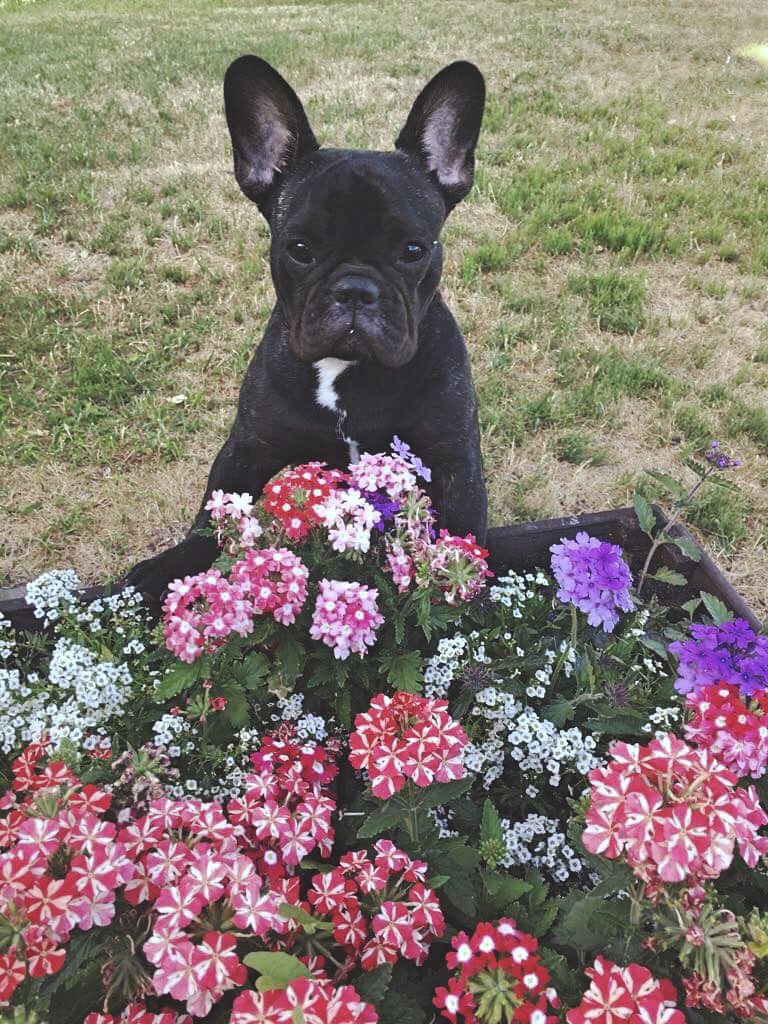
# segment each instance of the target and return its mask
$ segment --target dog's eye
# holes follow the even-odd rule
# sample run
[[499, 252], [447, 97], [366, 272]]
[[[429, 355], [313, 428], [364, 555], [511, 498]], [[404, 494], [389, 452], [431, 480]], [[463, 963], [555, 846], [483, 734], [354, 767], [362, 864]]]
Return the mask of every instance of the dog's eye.
[[426, 248], [420, 244], [411, 242], [407, 244], [404, 249], [399, 258], [400, 262], [409, 263], [414, 263], [420, 261], [426, 254]]
[[288, 244], [287, 251], [290, 257], [298, 263], [306, 265], [314, 262], [314, 257], [308, 244], [301, 241], [296, 241]]

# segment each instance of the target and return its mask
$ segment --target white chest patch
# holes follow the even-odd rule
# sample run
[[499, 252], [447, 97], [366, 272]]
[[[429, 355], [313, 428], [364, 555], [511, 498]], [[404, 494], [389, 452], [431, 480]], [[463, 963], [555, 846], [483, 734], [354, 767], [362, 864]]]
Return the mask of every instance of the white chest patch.
[[315, 395], [315, 399], [318, 405], [331, 411], [337, 413], [337, 435], [348, 444], [350, 464], [356, 463], [359, 459], [360, 451], [358, 442], [344, 434], [343, 425], [347, 413], [339, 404], [339, 396], [335, 388], [335, 382], [340, 375], [351, 366], [355, 365], [355, 361], [341, 359], [333, 357], [327, 357], [313, 364], [317, 374], [317, 385]]

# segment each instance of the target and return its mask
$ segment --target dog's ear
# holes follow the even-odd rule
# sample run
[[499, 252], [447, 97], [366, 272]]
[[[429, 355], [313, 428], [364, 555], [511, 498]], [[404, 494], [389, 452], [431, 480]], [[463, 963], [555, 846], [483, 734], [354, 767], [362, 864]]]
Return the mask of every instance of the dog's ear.
[[307, 154], [317, 149], [318, 145], [300, 101], [291, 87], [268, 63], [253, 55], [244, 55], [234, 61], [227, 70], [224, 81], [225, 110], [233, 148], [235, 177], [244, 194], [258, 205], [263, 215], [268, 216], [275, 190], [282, 176]]
[[414, 103], [404, 127], [396, 141], [396, 148], [416, 157], [427, 172], [433, 177], [443, 194], [448, 212], [470, 192], [474, 177], [474, 153], [482, 120], [485, 98], [485, 85], [483, 76], [474, 64], [460, 60], [443, 68], [423, 89]]

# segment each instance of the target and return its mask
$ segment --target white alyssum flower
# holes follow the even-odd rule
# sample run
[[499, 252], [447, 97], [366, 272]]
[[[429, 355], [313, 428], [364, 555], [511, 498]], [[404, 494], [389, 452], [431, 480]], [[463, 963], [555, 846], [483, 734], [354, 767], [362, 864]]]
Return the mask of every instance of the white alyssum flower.
[[506, 852], [500, 863], [505, 867], [527, 866], [536, 867], [555, 882], [562, 883], [567, 882], [571, 875], [577, 875], [583, 870], [584, 864], [570, 845], [567, 836], [562, 832], [559, 820], [536, 814], [529, 814], [524, 821], [510, 822], [507, 818], [501, 821]]
[[458, 634], [451, 637], [445, 637], [438, 642], [437, 651], [428, 661], [424, 674], [425, 696], [431, 699], [445, 699], [451, 684], [461, 668], [469, 647], [467, 637]]
[[45, 625], [57, 621], [62, 611], [77, 603], [77, 592], [82, 585], [77, 573], [71, 569], [53, 570], [43, 574], [27, 584], [25, 598], [28, 604], [32, 606], [35, 617], [43, 620]]
[[[674, 729], [675, 725], [679, 723], [682, 712], [680, 708], [676, 707], [663, 708], [657, 706], [654, 711], [648, 714], [648, 721], [642, 726], [642, 730], [647, 733], [653, 732], [657, 738]], [[654, 724], [657, 728], [653, 729]]]

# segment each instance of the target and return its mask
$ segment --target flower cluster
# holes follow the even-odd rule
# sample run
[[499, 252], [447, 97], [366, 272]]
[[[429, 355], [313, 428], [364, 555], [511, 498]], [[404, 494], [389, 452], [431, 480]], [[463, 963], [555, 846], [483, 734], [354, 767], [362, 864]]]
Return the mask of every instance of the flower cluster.
[[677, 993], [670, 981], [656, 979], [646, 967], [636, 963], [621, 967], [599, 955], [592, 966], [585, 971], [591, 983], [579, 1006], [566, 1012], [567, 1024], [617, 1024], [621, 1021], [634, 1022], [645, 1024], [685, 1024], [685, 1015], [677, 1006]]
[[158, 1013], [147, 1011], [144, 1003], [137, 1002], [130, 1005], [118, 1016], [95, 1012], [88, 1015], [82, 1024], [192, 1024], [192, 1018], [185, 1014], [179, 1014], [174, 1010], [164, 1010]]
[[425, 885], [428, 868], [426, 862], [414, 860], [383, 838], [374, 845], [375, 854], [372, 860], [364, 851], [353, 851], [341, 856], [338, 867], [324, 873], [314, 875], [307, 896], [308, 904], [315, 914], [328, 919], [332, 925], [334, 941], [342, 948], [345, 962], [358, 965], [368, 972], [384, 964], [394, 964], [401, 955], [421, 966], [426, 960], [431, 942], [443, 935], [445, 926], [442, 911], [434, 891]]
[[355, 488], [333, 491], [324, 501], [314, 506], [318, 517], [326, 529], [331, 547], [338, 552], [356, 551], [365, 553], [369, 550], [371, 541], [371, 531], [381, 520], [381, 513]]
[[166, 645], [180, 660], [191, 663], [206, 650], [215, 649], [231, 634], [248, 635], [253, 629], [253, 606], [241, 589], [231, 584], [218, 569], [211, 569], [204, 573], [174, 581], [170, 584], [163, 608], [164, 613]]
[[258, 518], [252, 515], [254, 505], [252, 496], [247, 493], [226, 493], [221, 490], [214, 490], [205, 506], [206, 511], [210, 511], [210, 517], [215, 526], [217, 539], [221, 547], [227, 547], [233, 551], [243, 548], [251, 548], [262, 535], [263, 531]]
[[35, 617], [43, 620], [43, 625], [48, 625], [57, 621], [63, 611], [67, 610], [77, 602], [77, 592], [82, 585], [77, 573], [70, 569], [53, 570], [43, 574], [27, 584], [25, 591], [25, 601], [32, 607]]
[[532, 707], [526, 706], [513, 695], [494, 686], [487, 686], [477, 693], [471, 713], [473, 721], [472, 740], [465, 753], [465, 764], [470, 770], [482, 773], [486, 789], [503, 774], [507, 761], [511, 761], [515, 770], [522, 774], [527, 783], [538, 788], [547, 783], [556, 790], [562, 783], [563, 777], [574, 771], [583, 777], [600, 763], [594, 753], [596, 742], [592, 736], [585, 736], [577, 726], [559, 730], [550, 720], [539, 715]]
[[326, 501], [341, 483], [347, 479], [346, 474], [336, 470], [328, 469], [323, 463], [311, 462], [293, 469], [286, 469], [265, 486], [263, 500], [265, 510], [279, 522], [287, 537], [295, 541], [301, 541], [307, 536], [312, 528], [321, 524], [322, 520], [315, 508]]
[[513, 822], [503, 818], [500, 823], [505, 851], [499, 862], [504, 867], [536, 867], [554, 882], [562, 884], [583, 872], [584, 864], [571, 845], [558, 820], [532, 812], [523, 821]]
[[768, 636], [757, 635], [746, 620], [736, 619], [717, 625], [691, 624], [689, 639], [669, 644], [669, 651], [678, 657], [678, 677], [675, 681], [675, 688], [683, 695], [713, 684], [723, 683], [739, 687], [741, 694], [748, 697], [768, 689]]
[[751, 700], [743, 698], [735, 685], [722, 684], [705, 686], [689, 693], [686, 702], [688, 708], [694, 711], [694, 718], [685, 725], [685, 735], [690, 742], [707, 749], [721, 762], [740, 777], [762, 778], [768, 767], [768, 690], [759, 691]]
[[363, 453], [358, 461], [349, 468], [349, 477], [353, 485], [362, 491], [369, 492], [383, 491], [387, 496], [395, 501], [399, 501], [407, 494], [417, 489], [416, 475], [411, 462], [399, 455], [375, 454]]
[[66, 960], [66, 944], [73, 930], [107, 926], [114, 918], [116, 892], [131, 881], [135, 870], [128, 846], [116, 837], [116, 827], [100, 819], [110, 806], [110, 797], [92, 785], [83, 786], [62, 761], [43, 764], [48, 746], [43, 743], [30, 745], [12, 764], [14, 778], [11, 790], [2, 798], [0, 829], [2, 884], [0, 891], [0, 913], [14, 934], [14, 948], [5, 957], [4, 983], [0, 989], [0, 1001], [7, 1002], [25, 977], [40, 978], [59, 972]]
[[697, 750], [670, 734], [643, 746], [615, 742], [610, 749], [612, 759], [606, 767], [591, 771], [591, 804], [586, 817], [587, 826], [582, 836], [585, 847], [591, 852], [613, 859], [623, 855], [637, 877], [648, 883], [695, 881], [717, 878], [732, 863], [736, 843], [745, 862], [753, 868], [768, 849], [768, 836], [759, 835], [758, 829], [768, 822], [768, 815], [761, 809], [755, 788], [736, 788], [737, 776], [720, 764], [708, 750]]
[[349, 760], [353, 767], [368, 771], [373, 794], [380, 798], [387, 798], [404, 788], [407, 777], [420, 787], [462, 778], [465, 773], [462, 757], [463, 749], [467, 741], [463, 728], [448, 715], [446, 701], [428, 699], [407, 693], [398, 692], [391, 697], [379, 693], [371, 702], [369, 711], [356, 715], [354, 732], [350, 736]]
[[318, 594], [310, 628], [310, 635], [313, 639], [320, 640], [332, 649], [337, 659], [344, 660], [353, 652], [363, 657], [376, 640], [376, 631], [384, 620], [378, 609], [377, 601], [378, 591], [360, 583], [321, 579], [318, 586]]
[[741, 467], [742, 463], [741, 460], [735, 459], [730, 456], [721, 449], [720, 442], [715, 440], [711, 442], [704, 454], [705, 459], [709, 465], [720, 471]]
[[426, 549], [425, 556], [417, 564], [416, 569], [417, 577], [424, 575], [444, 592], [446, 603], [453, 604], [470, 601], [482, 591], [487, 577], [494, 576], [487, 566], [488, 550], [477, 544], [474, 536], [470, 534], [463, 538], [452, 535], [443, 529], [435, 542]]
[[255, 614], [270, 614], [282, 625], [292, 625], [307, 598], [308, 569], [297, 555], [285, 548], [265, 548], [246, 552], [245, 557], [234, 565], [230, 574], [230, 581], [241, 588], [250, 600]]
[[310, 978], [299, 978], [289, 983], [284, 989], [272, 989], [262, 992], [247, 991], [240, 994], [235, 1000], [229, 1024], [276, 1024], [280, 1022], [300, 1021], [304, 1024], [376, 1024], [378, 1017], [374, 1007], [362, 1000], [353, 986], [346, 985], [337, 987], [328, 981]]
[[106, 738], [105, 727], [122, 713], [131, 697], [133, 677], [126, 663], [112, 661], [67, 637], [61, 637], [56, 641], [50, 660], [46, 677], [34, 672], [25, 675], [17, 668], [0, 668], [0, 751], [9, 754], [25, 743], [36, 742], [47, 736], [56, 748], [66, 741], [94, 750]]
[[485, 922], [478, 924], [471, 937], [464, 932], [457, 933], [451, 940], [452, 951], [446, 955], [447, 967], [454, 972], [447, 985], [436, 990], [433, 1003], [451, 1024], [491, 1024], [503, 1020], [513, 1024], [556, 1024], [559, 1002], [556, 993], [549, 985], [549, 973], [536, 952], [538, 944], [535, 938], [519, 930], [513, 919], [501, 919], [497, 925]]
[[630, 592], [632, 580], [629, 568], [624, 560], [619, 546], [590, 537], [586, 532], [579, 532], [574, 539], [565, 539], [550, 548], [553, 557], [551, 563], [558, 586], [557, 596], [559, 600], [572, 604], [587, 615], [589, 624], [593, 626], [601, 626], [605, 632], [612, 632], [619, 620], [619, 611], [631, 611], [635, 607]]

